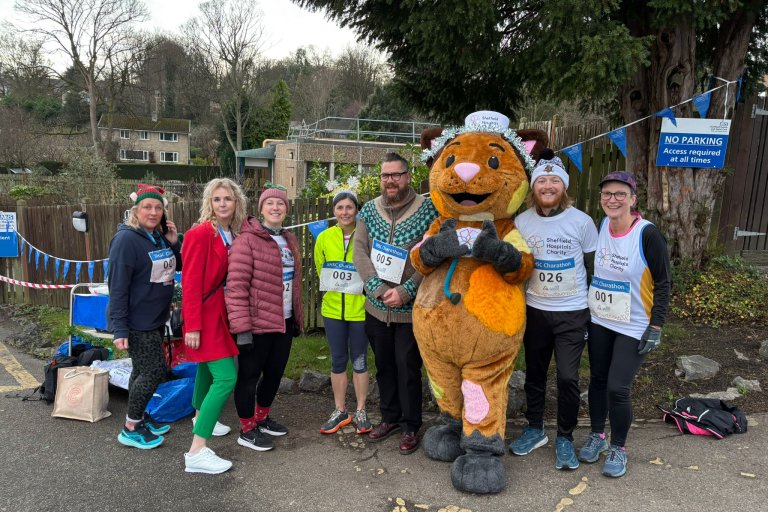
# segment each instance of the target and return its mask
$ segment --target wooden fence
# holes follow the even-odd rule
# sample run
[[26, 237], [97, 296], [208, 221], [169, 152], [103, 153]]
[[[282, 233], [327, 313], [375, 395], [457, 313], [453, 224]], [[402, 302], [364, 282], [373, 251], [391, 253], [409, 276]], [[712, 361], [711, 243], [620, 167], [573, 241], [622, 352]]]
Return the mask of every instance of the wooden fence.
[[[4, 205], [3, 211], [16, 211], [20, 234], [36, 249], [53, 257], [70, 260], [99, 260], [107, 258], [109, 243], [129, 204], [92, 204], [41, 206], [28, 206], [24, 200], [15, 205]], [[302, 249], [304, 274], [303, 285], [307, 322], [307, 328], [312, 329], [321, 325], [320, 312], [321, 295], [318, 290], [318, 278], [314, 268], [312, 235], [304, 224], [323, 219], [332, 219], [332, 210], [329, 198], [292, 200], [286, 225], [302, 225], [294, 230]], [[596, 219], [602, 215], [599, 204], [597, 185], [601, 177], [611, 171], [624, 168], [624, 160], [620, 152], [612, 144], [586, 144], [583, 153], [583, 172], [579, 173], [575, 166], [565, 159], [570, 177], [569, 192], [576, 202], [576, 206]], [[45, 267], [44, 256], [30, 258], [28, 246], [22, 258], [3, 258], [0, 262], [0, 273], [7, 277], [39, 284], [75, 284], [75, 263], [71, 264], [67, 275], [62, 277], [63, 265], [59, 269], [58, 279], [52, 258]], [[66, 308], [69, 304], [69, 290], [37, 290], [2, 283], [0, 287], [0, 302], [19, 302], [39, 305], [44, 304]], [[169, 209], [172, 217], [181, 232], [188, 230], [199, 217], [200, 200], [185, 200], [170, 203]], [[88, 213], [90, 230], [85, 234], [75, 231], [70, 218], [75, 210], [84, 210]], [[104, 282], [103, 265], [96, 262], [93, 273], [93, 282]], [[88, 265], [83, 263], [78, 282], [89, 282]], [[250, 214], [256, 214], [256, 202], [252, 201], [249, 206]]]

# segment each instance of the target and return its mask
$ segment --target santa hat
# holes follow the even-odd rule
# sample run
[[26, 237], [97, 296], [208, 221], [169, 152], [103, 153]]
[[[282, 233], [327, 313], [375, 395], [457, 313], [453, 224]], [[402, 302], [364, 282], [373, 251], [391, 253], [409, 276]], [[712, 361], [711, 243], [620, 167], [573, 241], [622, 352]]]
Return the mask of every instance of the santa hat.
[[562, 161], [559, 157], [555, 156], [553, 150], [546, 148], [542, 150], [540, 159], [537, 163], [531, 175], [531, 185], [541, 176], [554, 175], [558, 176], [563, 182], [567, 190], [569, 183], [569, 176]]
[[265, 188], [262, 192], [259, 197], [258, 204], [258, 212], [260, 213], [262, 209], [263, 204], [267, 199], [272, 198], [277, 198], [282, 199], [286, 206], [290, 206], [289, 205], [286, 188], [280, 185], [275, 185], [271, 183], [265, 184]]
[[163, 206], [167, 206], [168, 202], [164, 196], [163, 198], [164, 189], [156, 185], [151, 185], [139, 183], [137, 187], [137, 191], [130, 194], [130, 198], [134, 201], [134, 205], [138, 205], [142, 200], [150, 198], [157, 199], [163, 203]]

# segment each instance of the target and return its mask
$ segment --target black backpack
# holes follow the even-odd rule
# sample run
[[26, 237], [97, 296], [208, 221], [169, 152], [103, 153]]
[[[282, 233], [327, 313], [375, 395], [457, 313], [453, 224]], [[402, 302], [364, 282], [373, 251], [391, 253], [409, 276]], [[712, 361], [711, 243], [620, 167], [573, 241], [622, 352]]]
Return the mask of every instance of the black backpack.
[[713, 436], [720, 439], [734, 433], [747, 433], [747, 418], [741, 410], [734, 406], [730, 406], [722, 400], [715, 399], [695, 398], [686, 397], [675, 401], [672, 408], [668, 409], [658, 406], [663, 413], [664, 421], [675, 425], [681, 433]]
[[34, 391], [40, 394], [40, 399], [51, 404], [55, 399], [57, 383], [57, 377], [58, 369], [76, 366], [78, 361], [78, 357], [64, 356], [55, 356], [44, 368], [44, 377], [42, 385]]
[[77, 360], [76, 366], [91, 366], [92, 363], [97, 360], [109, 360], [109, 352], [106, 348], [102, 347], [94, 347], [87, 350], [78, 355]]

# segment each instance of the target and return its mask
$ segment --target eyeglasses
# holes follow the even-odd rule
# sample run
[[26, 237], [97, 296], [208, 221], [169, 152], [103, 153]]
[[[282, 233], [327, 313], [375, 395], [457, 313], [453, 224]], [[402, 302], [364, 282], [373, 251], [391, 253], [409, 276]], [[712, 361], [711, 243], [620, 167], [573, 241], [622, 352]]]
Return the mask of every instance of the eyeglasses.
[[611, 197], [615, 198], [618, 201], [622, 201], [626, 199], [629, 194], [625, 191], [613, 192], [601, 191], [600, 194], [601, 199], [607, 201], [611, 199]]
[[408, 174], [408, 170], [403, 172], [397, 173], [383, 173], [380, 175], [381, 181], [386, 181], [390, 180], [395, 181], [399, 181], [404, 175]]

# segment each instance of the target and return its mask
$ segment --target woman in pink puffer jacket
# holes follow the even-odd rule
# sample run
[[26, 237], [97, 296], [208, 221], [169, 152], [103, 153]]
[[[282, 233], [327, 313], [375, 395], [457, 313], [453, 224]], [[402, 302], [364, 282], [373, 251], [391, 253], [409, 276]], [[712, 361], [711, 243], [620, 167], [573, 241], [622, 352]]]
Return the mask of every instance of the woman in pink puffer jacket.
[[258, 208], [263, 220], [249, 217], [243, 222], [239, 237], [234, 241], [229, 259], [226, 299], [230, 328], [236, 336], [240, 354], [238, 358], [238, 378], [234, 393], [236, 409], [240, 418], [241, 428], [238, 444], [259, 451], [271, 450], [275, 445], [270, 437], [288, 434], [288, 429], [268, 416], [289, 357], [292, 339], [302, 331], [304, 319], [301, 298], [301, 257], [296, 236], [281, 227], [288, 210], [288, 200], [284, 187], [273, 187], [264, 189], [259, 198]]

